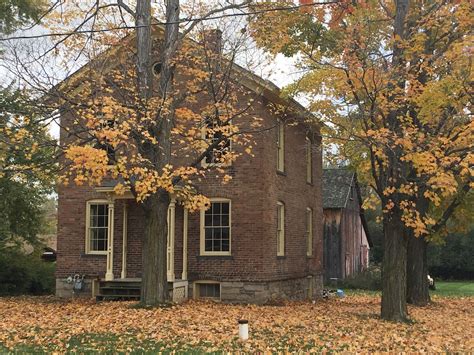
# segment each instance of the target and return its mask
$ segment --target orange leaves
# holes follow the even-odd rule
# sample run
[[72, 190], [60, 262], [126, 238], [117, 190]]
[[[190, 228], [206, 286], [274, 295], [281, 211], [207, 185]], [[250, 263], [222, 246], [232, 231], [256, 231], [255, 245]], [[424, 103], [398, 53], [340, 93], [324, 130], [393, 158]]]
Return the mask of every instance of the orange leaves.
[[[82, 354], [87, 349], [93, 352], [129, 352], [133, 351], [158, 352], [153, 346], [162, 346], [161, 351], [200, 352], [218, 351], [229, 352], [326, 352], [330, 351], [353, 352], [471, 352], [473, 345], [470, 332], [474, 306], [474, 298], [435, 298], [435, 303], [426, 307], [409, 309], [415, 322], [411, 324], [399, 324], [381, 321], [378, 317], [379, 301], [378, 296], [358, 295], [329, 301], [287, 303], [281, 306], [230, 305], [211, 302], [190, 301], [180, 305], [162, 309], [132, 309], [129, 302], [96, 303], [90, 300], [60, 301], [49, 298], [5, 298], [0, 300], [0, 343], [9, 350], [18, 349], [23, 345], [34, 346], [37, 351], [56, 352], [74, 351]], [[244, 343], [237, 340], [237, 320], [242, 318], [249, 319], [249, 340]]]
[[76, 184], [81, 185], [86, 183], [99, 185], [104, 177], [106, 176], [108, 169], [108, 159], [107, 154], [104, 150], [98, 149], [88, 146], [80, 146], [70, 145], [66, 151], [66, 158], [72, 162], [71, 171], [75, 173], [75, 177], [74, 180]]

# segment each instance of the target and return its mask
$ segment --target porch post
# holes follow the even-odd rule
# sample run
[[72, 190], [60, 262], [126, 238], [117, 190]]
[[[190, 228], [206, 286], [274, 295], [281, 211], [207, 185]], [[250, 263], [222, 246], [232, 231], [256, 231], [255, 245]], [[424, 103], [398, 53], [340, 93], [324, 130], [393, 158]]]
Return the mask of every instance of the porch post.
[[168, 228], [167, 259], [167, 275], [168, 281], [174, 281], [175, 277], [174, 270], [174, 259], [175, 225], [175, 209], [176, 201], [173, 197], [169, 205], [168, 214]]
[[188, 210], [185, 208], [183, 208], [183, 264], [181, 280], [187, 280], [187, 248], [188, 228]]
[[123, 239], [122, 244], [122, 266], [121, 277], [122, 279], [126, 278], [127, 270], [127, 251], [128, 229], [128, 216], [127, 201], [123, 199], [123, 221], [122, 225], [123, 229], [122, 234]]
[[113, 254], [114, 232], [114, 200], [110, 197], [108, 205], [108, 217], [107, 240], [107, 256], [105, 280], [110, 281], [114, 279], [113, 268]]

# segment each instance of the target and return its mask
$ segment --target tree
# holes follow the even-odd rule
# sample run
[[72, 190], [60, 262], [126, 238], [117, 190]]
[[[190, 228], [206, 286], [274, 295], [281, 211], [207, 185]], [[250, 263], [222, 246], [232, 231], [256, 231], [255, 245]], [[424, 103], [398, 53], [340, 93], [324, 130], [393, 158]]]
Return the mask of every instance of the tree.
[[47, 127], [41, 125], [41, 120], [33, 114], [24, 92], [17, 91], [6, 88], [0, 90], [0, 162], [0, 194], [2, 198], [0, 202], [0, 249], [21, 245], [28, 243], [34, 245], [38, 243], [37, 236], [41, 231], [43, 215], [41, 206], [47, 195], [53, 191], [54, 143], [47, 131]]
[[[418, 239], [442, 229], [459, 204], [470, 194], [473, 183], [473, 123], [470, 114], [471, 91], [469, 86], [472, 65], [470, 57], [472, 33], [472, 5], [466, 1], [400, 1], [343, 1], [324, 9], [314, 6], [302, 11], [261, 15], [253, 24], [254, 37], [259, 44], [274, 53], [282, 52], [287, 55], [300, 54], [299, 66], [306, 72], [288, 91], [307, 95], [310, 101], [310, 108], [327, 123], [327, 134], [331, 142], [340, 144], [342, 153], [350, 152], [349, 160], [356, 158], [361, 175], [370, 175], [371, 184], [381, 200], [384, 232], [383, 283], [381, 315], [383, 319], [405, 322], [408, 318], [406, 303], [407, 281], [407, 253], [409, 240], [422, 241]], [[280, 23], [273, 36], [268, 36], [268, 25]], [[409, 248], [414, 251], [414, 261], [424, 257], [419, 248]], [[417, 265], [414, 270], [424, 270]]]

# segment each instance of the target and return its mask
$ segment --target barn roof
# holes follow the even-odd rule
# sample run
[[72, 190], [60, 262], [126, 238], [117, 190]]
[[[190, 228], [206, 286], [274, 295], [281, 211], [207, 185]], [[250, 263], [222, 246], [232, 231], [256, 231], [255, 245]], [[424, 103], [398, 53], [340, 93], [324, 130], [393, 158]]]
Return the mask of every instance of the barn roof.
[[345, 168], [325, 168], [323, 171], [323, 179], [322, 183], [323, 187], [323, 208], [345, 208], [350, 194], [350, 189], [354, 182], [355, 173]]

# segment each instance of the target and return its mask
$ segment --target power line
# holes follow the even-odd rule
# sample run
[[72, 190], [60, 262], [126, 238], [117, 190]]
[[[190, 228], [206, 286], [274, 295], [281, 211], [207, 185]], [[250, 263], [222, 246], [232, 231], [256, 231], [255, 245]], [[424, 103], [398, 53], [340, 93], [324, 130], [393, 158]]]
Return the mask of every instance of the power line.
[[[237, 17], [242, 16], [255, 15], [269, 12], [297, 10], [304, 7], [335, 4], [340, 2], [336, 0], [334, 1], [329, 1], [315, 2], [308, 4], [299, 4], [301, 5], [274, 7], [275, 8], [257, 10], [249, 12], [236, 13], [232, 14], [221, 14], [223, 15], [195, 18], [187, 18], [171, 22], [159, 22], [150, 24], [150, 26], [161, 26], [169, 24], [175, 24], [188, 23], [196, 21], [205, 21], [231, 17]], [[147, 25], [138, 26], [135, 25], [131, 26], [120, 26], [104, 29], [77, 30], [72, 32], [50, 33], [35, 35], [13, 36], [2, 38], [0, 38], [0, 42], [15, 40], [35, 39], [53, 37], [68, 36], [87, 33], [91, 34], [96, 33], [102, 33], [120, 30], [127, 30], [147, 27]]]

